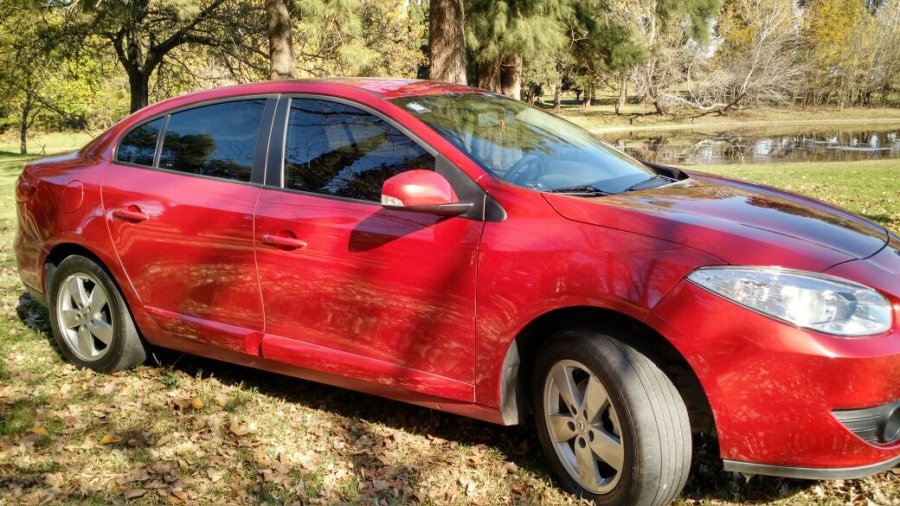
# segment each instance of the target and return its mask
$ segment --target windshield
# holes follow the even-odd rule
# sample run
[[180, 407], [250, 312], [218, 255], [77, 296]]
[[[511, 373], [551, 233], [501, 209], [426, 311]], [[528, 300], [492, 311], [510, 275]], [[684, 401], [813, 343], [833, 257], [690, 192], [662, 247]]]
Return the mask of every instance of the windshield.
[[648, 167], [595, 138], [587, 131], [555, 116], [515, 100], [492, 94], [447, 94], [441, 95], [402, 97], [393, 100], [428, 125], [478, 163], [482, 168], [496, 177], [512, 184], [539, 191], [565, 191], [602, 194], [620, 193], [655, 176]]

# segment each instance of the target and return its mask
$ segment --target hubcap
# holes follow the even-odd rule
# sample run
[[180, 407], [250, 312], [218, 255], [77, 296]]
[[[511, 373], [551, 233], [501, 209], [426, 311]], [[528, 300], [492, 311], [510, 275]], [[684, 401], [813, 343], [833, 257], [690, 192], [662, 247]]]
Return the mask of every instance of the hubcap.
[[57, 299], [57, 318], [62, 336], [67, 346], [79, 359], [89, 362], [101, 359], [108, 351], [112, 342], [115, 321], [109, 303], [109, 296], [100, 283], [88, 273], [76, 273], [67, 277], [62, 284]]
[[618, 482], [624, 465], [625, 451], [619, 419], [611, 403], [607, 392], [598, 379], [586, 366], [574, 360], [562, 360], [553, 366], [546, 378], [544, 386], [544, 416], [555, 452], [568, 473], [583, 489], [595, 494], [604, 494], [612, 490]]

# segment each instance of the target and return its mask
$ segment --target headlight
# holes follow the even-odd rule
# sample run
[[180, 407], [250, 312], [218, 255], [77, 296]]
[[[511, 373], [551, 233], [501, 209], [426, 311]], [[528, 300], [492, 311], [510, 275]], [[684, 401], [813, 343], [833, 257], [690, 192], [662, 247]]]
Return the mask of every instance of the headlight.
[[840, 336], [862, 336], [878, 334], [890, 330], [892, 321], [890, 304], [884, 297], [874, 290], [865, 286], [830, 276], [808, 272], [774, 268], [710, 267], [696, 270], [688, 276], [689, 280], [719, 295], [751, 309], [798, 326]]

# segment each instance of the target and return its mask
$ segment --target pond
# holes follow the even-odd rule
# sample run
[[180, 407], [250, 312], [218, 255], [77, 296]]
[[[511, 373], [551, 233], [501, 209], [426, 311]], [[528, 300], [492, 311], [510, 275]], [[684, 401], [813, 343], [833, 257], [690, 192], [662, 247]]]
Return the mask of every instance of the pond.
[[847, 161], [900, 158], [900, 124], [877, 125], [844, 124], [827, 126], [801, 126], [743, 127], [716, 130], [704, 127], [695, 128], [618, 130], [598, 133], [598, 137], [641, 159], [663, 163], [698, 165], [808, 161]]

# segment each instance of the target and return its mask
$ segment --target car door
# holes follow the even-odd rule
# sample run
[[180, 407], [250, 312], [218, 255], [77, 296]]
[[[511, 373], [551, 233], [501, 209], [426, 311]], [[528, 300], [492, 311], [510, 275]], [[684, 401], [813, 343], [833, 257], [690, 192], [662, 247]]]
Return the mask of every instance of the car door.
[[121, 264], [153, 325], [142, 325], [142, 331], [161, 344], [175, 336], [257, 355], [264, 322], [254, 255], [253, 213], [261, 188], [265, 150], [276, 99], [253, 97], [194, 106], [155, 118], [131, 130], [123, 138], [106, 175], [102, 192], [110, 233]]
[[375, 111], [356, 104], [317, 97], [294, 97], [279, 107], [281, 112], [273, 138], [285, 138], [283, 146], [273, 146], [268, 180], [256, 210], [257, 256], [266, 321], [262, 350], [265, 357], [321, 371], [430, 394], [473, 401], [476, 252], [483, 222], [463, 217], [450, 218], [385, 209], [379, 204], [381, 184], [392, 175], [414, 169], [454, 171], [448, 163]]

